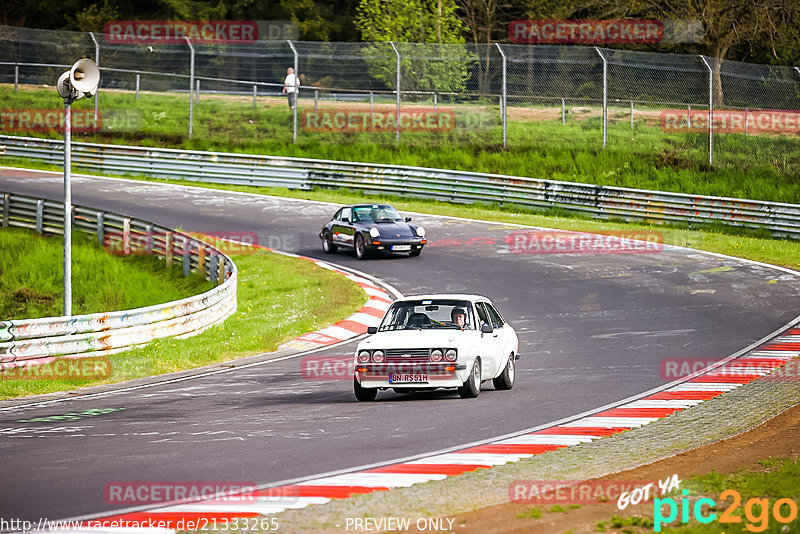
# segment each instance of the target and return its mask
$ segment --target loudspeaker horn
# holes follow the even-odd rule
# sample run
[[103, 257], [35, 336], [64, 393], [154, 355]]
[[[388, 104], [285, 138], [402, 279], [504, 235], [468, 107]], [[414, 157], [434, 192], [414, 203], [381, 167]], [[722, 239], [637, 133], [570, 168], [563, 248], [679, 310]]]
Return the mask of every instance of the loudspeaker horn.
[[95, 94], [100, 80], [100, 72], [95, 62], [89, 59], [83, 58], [74, 63], [69, 73], [69, 78], [73, 88], [80, 92], [86, 93], [92, 96]]

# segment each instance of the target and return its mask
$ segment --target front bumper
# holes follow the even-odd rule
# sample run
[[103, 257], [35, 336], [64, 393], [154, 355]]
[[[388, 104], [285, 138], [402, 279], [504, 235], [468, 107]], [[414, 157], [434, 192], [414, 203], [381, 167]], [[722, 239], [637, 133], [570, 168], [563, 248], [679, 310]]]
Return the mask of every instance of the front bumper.
[[[465, 364], [456, 362], [431, 362], [427, 363], [408, 364], [386, 363], [355, 363], [355, 378], [362, 387], [373, 388], [440, 388], [460, 387], [469, 375]], [[421, 382], [403, 380], [399, 382], [390, 380], [390, 376], [403, 375], [402, 379], [411, 376], [418, 377], [423, 374], [427, 380]]]
[[[416, 250], [421, 250], [427, 242], [427, 240], [423, 238], [405, 239], [387, 239], [378, 237], [380, 238], [374, 239], [370, 238], [365, 240], [365, 244], [368, 249], [390, 252], [408, 252]], [[393, 247], [409, 247], [404, 250], [394, 250]]]

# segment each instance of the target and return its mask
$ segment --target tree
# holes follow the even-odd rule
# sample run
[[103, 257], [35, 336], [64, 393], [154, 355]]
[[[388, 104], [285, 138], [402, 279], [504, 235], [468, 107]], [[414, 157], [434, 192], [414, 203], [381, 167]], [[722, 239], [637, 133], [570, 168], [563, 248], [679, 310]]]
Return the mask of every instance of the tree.
[[508, 20], [506, 20], [506, 14], [513, 6], [505, 0], [457, 0], [462, 13], [462, 17], [468, 28], [472, 40], [478, 52], [483, 44], [485, 53], [478, 63], [478, 85], [480, 93], [487, 93], [489, 89], [489, 72], [491, 51], [489, 47], [494, 42], [505, 40], [507, 36]]
[[[469, 67], [475, 58], [464, 47], [464, 25], [456, 14], [457, 7], [454, 0], [362, 0], [358, 8], [355, 23], [365, 41], [382, 42], [395, 41], [401, 56], [401, 77], [405, 81], [403, 90], [412, 90], [446, 92], [462, 92], [469, 77]], [[370, 75], [390, 87], [395, 87], [396, 57], [391, 46], [376, 43], [362, 49]]]

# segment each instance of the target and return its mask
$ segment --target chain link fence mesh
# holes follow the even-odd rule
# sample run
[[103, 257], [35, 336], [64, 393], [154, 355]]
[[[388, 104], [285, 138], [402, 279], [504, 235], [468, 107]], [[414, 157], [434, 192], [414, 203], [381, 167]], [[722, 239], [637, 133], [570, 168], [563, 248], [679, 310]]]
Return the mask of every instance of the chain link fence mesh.
[[[748, 165], [767, 164], [787, 168], [800, 162], [800, 70], [792, 67], [760, 65], [695, 56], [576, 46], [504, 44], [465, 45], [263, 41], [252, 43], [200, 44], [120, 44], [106, 35], [0, 26], [0, 84], [10, 87], [53, 85], [60, 74], [84, 54], [97, 60], [102, 72], [98, 106], [105, 119], [104, 129], [130, 132], [131, 137], [162, 139], [188, 136], [190, 116], [195, 139], [227, 135], [229, 140], [267, 138], [289, 143], [453, 145], [499, 148], [505, 146], [547, 150], [619, 148], [656, 151], [663, 157]], [[296, 131], [291, 101], [281, 94], [287, 69], [296, 65], [299, 76]], [[713, 112], [713, 132], [709, 132], [709, 103]], [[190, 94], [194, 113], [188, 112]]]

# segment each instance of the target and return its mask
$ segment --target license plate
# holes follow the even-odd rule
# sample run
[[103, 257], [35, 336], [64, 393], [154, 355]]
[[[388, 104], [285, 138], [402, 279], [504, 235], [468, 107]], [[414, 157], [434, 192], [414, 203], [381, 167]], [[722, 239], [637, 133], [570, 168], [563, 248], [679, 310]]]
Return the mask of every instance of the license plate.
[[411, 245], [393, 245], [391, 248], [392, 251], [410, 251], [411, 249]]
[[428, 383], [428, 374], [393, 374], [389, 376], [389, 383]]

